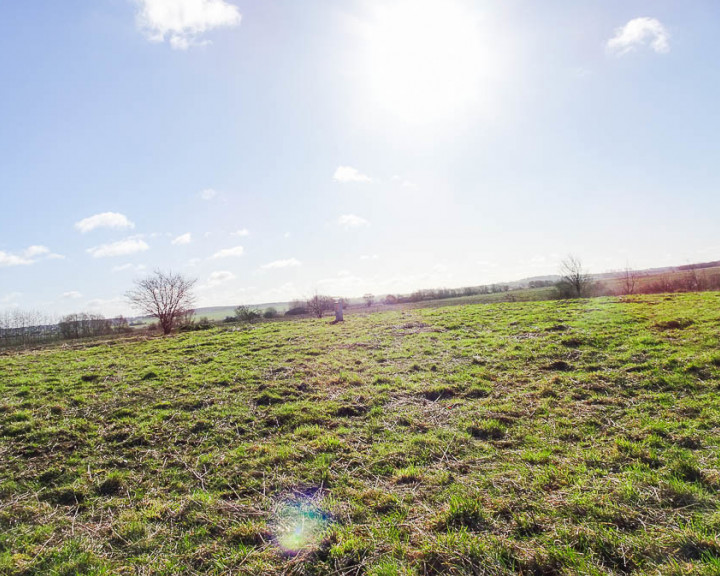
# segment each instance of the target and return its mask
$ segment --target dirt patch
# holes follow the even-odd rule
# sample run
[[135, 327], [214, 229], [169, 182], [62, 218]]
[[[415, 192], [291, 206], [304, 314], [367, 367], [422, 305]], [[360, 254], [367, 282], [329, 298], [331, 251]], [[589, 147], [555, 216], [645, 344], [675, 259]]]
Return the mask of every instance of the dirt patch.
[[573, 369], [571, 365], [566, 362], [562, 360], [558, 360], [548, 365], [543, 368], [544, 370], [553, 371], [563, 371], [561, 372], [570, 371]]
[[335, 412], [335, 415], [341, 417], [356, 417], [364, 415], [368, 411], [368, 407], [364, 405], [360, 404], [348, 404], [339, 407]]
[[693, 321], [689, 319], [678, 319], [658, 322], [653, 326], [657, 329], [662, 330], [675, 330], [684, 329], [688, 327], [693, 324]]
[[401, 325], [394, 325], [389, 328], [397, 333], [405, 335], [408, 334], [414, 334], [428, 332], [444, 332], [447, 330], [440, 327], [432, 326], [423, 322], [417, 321], [410, 321], [412, 322], [407, 322]]
[[445, 398], [451, 398], [455, 396], [455, 390], [452, 388], [444, 386], [438, 387], [422, 391], [421, 396], [428, 400], [432, 401], [436, 401]]

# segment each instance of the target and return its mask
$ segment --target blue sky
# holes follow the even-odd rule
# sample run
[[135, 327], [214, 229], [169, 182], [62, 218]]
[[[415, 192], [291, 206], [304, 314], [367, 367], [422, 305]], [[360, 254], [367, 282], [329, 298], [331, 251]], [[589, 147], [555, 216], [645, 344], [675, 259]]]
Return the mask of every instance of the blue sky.
[[123, 295], [135, 279], [159, 267], [197, 277], [200, 306], [286, 300], [318, 292], [349, 296], [409, 291], [423, 287], [473, 285], [557, 272], [559, 261], [571, 251], [595, 272], [720, 259], [716, 220], [720, 210], [719, 184], [720, 72], [720, 4], [712, 1], [521, 1], [407, 0], [315, 2], [216, 0], [41, 0], [3, 3], [0, 12], [0, 310], [15, 306], [60, 314], [82, 310], [130, 314]]

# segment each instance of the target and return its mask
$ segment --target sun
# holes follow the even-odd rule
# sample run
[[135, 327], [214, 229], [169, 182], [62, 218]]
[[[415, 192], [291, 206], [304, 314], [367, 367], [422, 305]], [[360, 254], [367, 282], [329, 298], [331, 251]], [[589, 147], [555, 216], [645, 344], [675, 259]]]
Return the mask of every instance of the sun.
[[429, 123], [463, 118], [482, 105], [486, 98], [487, 82], [494, 74], [491, 40], [477, 12], [458, 0], [395, 0], [376, 6], [363, 28], [365, 81], [368, 101], [394, 116], [409, 123]]

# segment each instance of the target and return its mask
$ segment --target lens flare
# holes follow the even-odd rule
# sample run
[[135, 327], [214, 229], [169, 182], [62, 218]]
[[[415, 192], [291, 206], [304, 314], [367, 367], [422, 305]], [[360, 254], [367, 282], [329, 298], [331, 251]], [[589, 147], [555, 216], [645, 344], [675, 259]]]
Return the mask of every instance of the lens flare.
[[318, 503], [312, 498], [304, 497], [282, 503], [276, 513], [276, 519], [274, 529], [275, 540], [278, 546], [286, 553], [290, 555], [295, 555], [318, 544], [321, 540], [331, 521], [329, 514], [319, 508]]

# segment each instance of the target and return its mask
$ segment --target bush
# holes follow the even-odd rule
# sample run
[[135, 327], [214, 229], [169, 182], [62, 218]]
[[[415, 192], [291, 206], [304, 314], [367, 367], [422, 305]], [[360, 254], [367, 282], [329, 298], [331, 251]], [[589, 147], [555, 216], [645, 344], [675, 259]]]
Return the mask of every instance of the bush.
[[209, 329], [213, 327], [213, 323], [206, 317], [202, 317], [197, 320], [191, 319], [185, 323], [180, 327], [180, 331], [183, 332], [205, 330]]
[[269, 307], [264, 311], [263, 316], [264, 318], [269, 319], [276, 318], [278, 315], [278, 311], [273, 307]]
[[251, 308], [246, 305], [239, 305], [235, 310], [235, 316], [238, 321], [251, 323], [260, 318], [261, 314], [257, 309]]
[[308, 312], [307, 308], [303, 306], [295, 306], [297, 307], [292, 307], [284, 314], [287, 316], [295, 316], [307, 314]]

